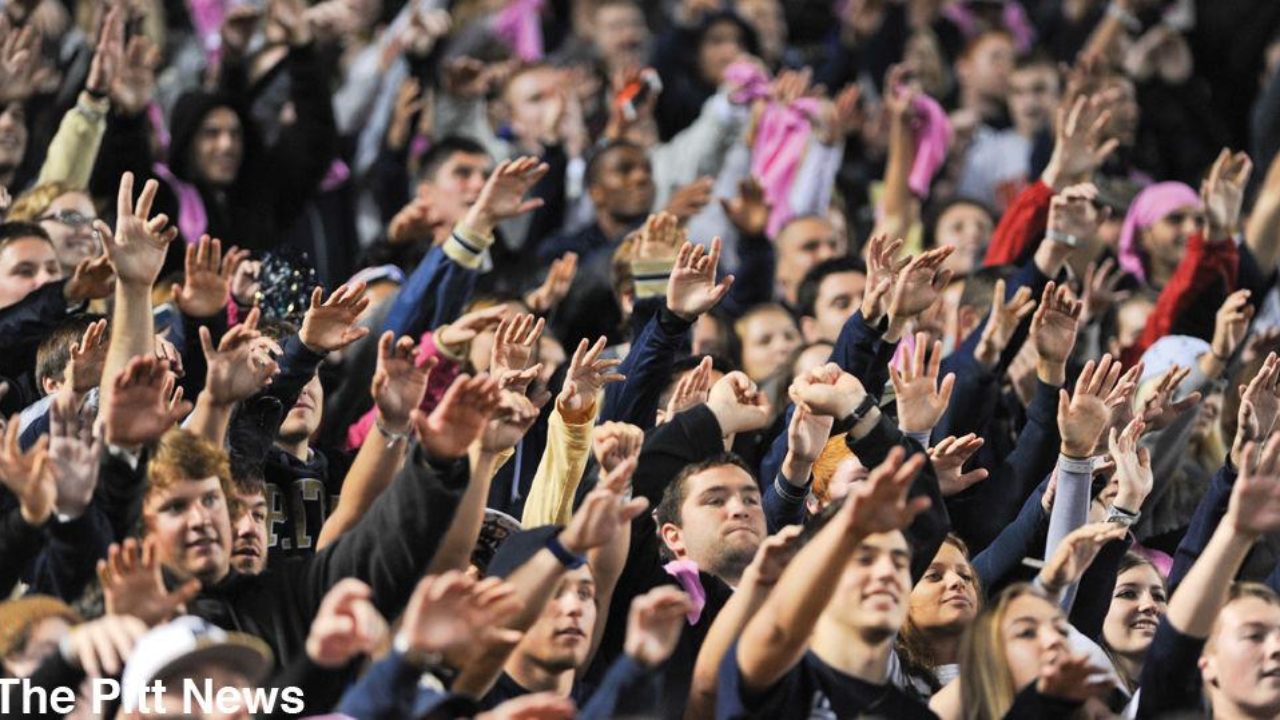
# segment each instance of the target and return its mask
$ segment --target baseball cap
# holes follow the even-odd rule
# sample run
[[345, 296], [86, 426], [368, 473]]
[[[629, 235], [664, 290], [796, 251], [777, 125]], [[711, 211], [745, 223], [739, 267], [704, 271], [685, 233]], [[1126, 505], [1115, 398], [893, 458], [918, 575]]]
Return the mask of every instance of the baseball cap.
[[144, 691], [155, 679], [175, 675], [207, 663], [211, 663], [231, 669], [242, 675], [251, 683], [257, 683], [264, 679], [273, 665], [273, 656], [269, 647], [261, 639], [240, 633], [228, 632], [196, 616], [182, 616], [168, 623], [155, 627], [139, 639], [130, 655], [123, 674], [121, 698], [126, 707], [138, 707], [144, 698]]

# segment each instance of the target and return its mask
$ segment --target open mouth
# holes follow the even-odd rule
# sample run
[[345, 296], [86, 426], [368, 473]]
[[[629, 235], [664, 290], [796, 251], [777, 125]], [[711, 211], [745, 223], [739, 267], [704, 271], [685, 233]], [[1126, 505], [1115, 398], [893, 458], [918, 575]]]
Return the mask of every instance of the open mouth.
[[1131, 623], [1130, 628], [1136, 631], [1144, 631], [1155, 632], [1158, 625], [1155, 620], [1147, 619], [1142, 619]]
[[562, 638], [585, 639], [586, 637], [585, 633], [582, 629], [575, 627], [557, 630], [554, 635], [557, 639]]

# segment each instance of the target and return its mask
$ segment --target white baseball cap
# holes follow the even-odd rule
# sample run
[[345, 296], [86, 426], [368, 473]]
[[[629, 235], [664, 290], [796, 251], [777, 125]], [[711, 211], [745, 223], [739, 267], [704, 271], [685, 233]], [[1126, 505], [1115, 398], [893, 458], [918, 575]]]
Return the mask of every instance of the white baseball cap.
[[130, 654], [123, 673], [121, 699], [126, 707], [138, 707], [145, 696], [145, 690], [155, 679], [180, 673], [206, 663], [211, 663], [229, 668], [244, 676], [251, 683], [257, 683], [264, 679], [273, 665], [273, 655], [267, 644], [258, 638], [240, 633], [229, 633], [201, 618], [193, 616], [182, 616], [168, 623], [157, 626], [140, 638]]

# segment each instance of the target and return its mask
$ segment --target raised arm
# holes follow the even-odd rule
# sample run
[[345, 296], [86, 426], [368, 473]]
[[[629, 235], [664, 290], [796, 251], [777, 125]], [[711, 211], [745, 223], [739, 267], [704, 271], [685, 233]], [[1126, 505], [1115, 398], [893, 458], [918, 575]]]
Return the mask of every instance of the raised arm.
[[377, 432], [368, 434], [347, 474], [337, 506], [322, 527], [316, 549], [322, 549], [357, 523], [371, 505], [393, 479], [406, 454], [413, 428], [410, 421], [411, 412], [421, 403], [434, 362], [421, 363], [418, 350], [411, 338], [403, 337], [397, 343], [389, 330], [379, 338], [377, 364], [370, 389], [375, 404]]
[[737, 667], [744, 691], [755, 693], [766, 691], [780, 680], [803, 656], [818, 620], [833, 597], [830, 584], [842, 574], [845, 566], [862, 540], [872, 534], [904, 529], [916, 515], [928, 507], [928, 501], [920, 498], [909, 500], [907, 494], [911, 483], [926, 461], [922, 453], [904, 461], [905, 451], [895, 448], [881, 465], [876, 467], [865, 482], [854, 485], [841, 508], [795, 557], [782, 574], [778, 584], [788, 591], [771, 593], [759, 611], [747, 624], [738, 640]]
[[207, 374], [203, 389], [197, 398], [195, 409], [187, 423], [188, 429], [207, 438], [219, 447], [224, 447], [227, 432], [236, 403], [249, 398], [271, 382], [271, 378], [279, 369], [271, 353], [281, 353], [280, 347], [272, 340], [262, 335], [257, 329], [261, 311], [255, 307], [243, 321], [224, 335], [215, 351], [210, 330], [203, 326], [199, 330]]

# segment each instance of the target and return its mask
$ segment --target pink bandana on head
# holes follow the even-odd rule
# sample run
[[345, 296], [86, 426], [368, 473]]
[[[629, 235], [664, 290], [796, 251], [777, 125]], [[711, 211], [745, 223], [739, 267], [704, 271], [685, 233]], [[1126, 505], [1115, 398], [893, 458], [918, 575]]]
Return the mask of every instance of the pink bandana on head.
[[544, 54], [543, 38], [540, 15], [545, 0], [512, 0], [494, 17], [493, 30], [496, 35], [510, 45], [518, 58], [525, 62], [535, 62], [541, 60]]
[[1189, 186], [1180, 182], [1160, 182], [1147, 187], [1134, 198], [1126, 215], [1119, 240], [1119, 263], [1122, 269], [1146, 284], [1146, 276], [1141, 251], [1138, 245], [1139, 231], [1147, 228], [1178, 208], [1200, 205], [1200, 196]]

